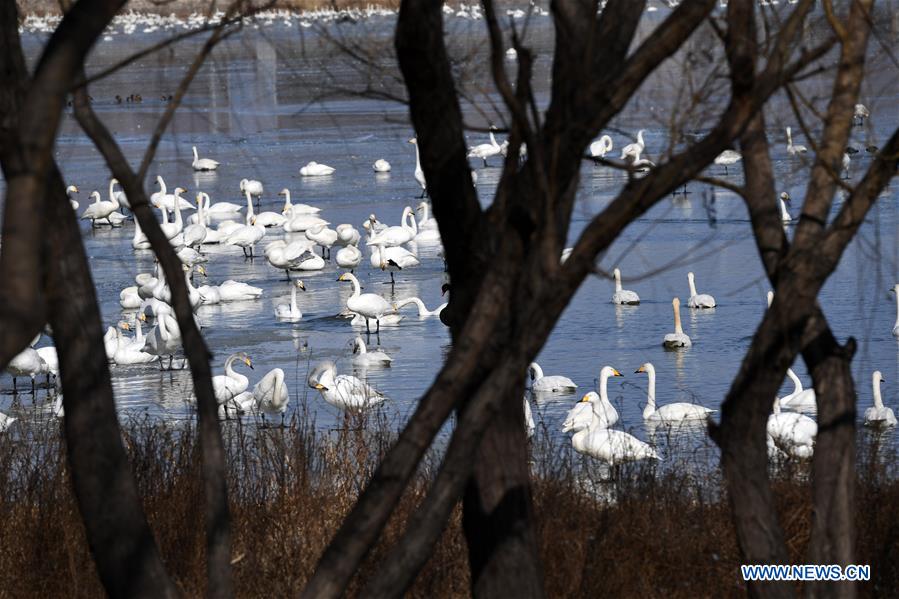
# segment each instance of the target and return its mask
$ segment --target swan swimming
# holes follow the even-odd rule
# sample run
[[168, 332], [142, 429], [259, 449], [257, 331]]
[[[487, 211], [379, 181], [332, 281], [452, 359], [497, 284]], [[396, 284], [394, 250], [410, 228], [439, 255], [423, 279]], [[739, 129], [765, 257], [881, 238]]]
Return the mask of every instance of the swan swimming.
[[625, 305], [636, 305], [640, 303], [640, 299], [637, 293], [633, 291], [623, 289], [621, 282], [621, 274], [619, 269], [615, 268], [613, 271], [615, 282], [615, 291], [610, 301], [614, 304]]
[[884, 406], [881, 394], [881, 383], [883, 379], [882, 375], [880, 371], [874, 371], [872, 375], [873, 407], [867, 408], [864, 415], [864, 423], [866, 426], [879, 427], [888, 427], [897, 425], [897, 420], [892, 409]]
[[791, 129], [790, 127], [786, 127], [787, 147], [787, 151], [790, 155], [794, 156], [797, 154], [802, 154], [808, 151], [805, 145], [798, 144], [794, 145], [792, 140]]
[[281, 213], [287, 216], [289, 212], [291, 215], [310, 214], [316, 214], [320, 212], [320, 209], [304, 203], [297, 203], [295, 204], [291, 202], [291, 196], [290, 192], [287, 188], [283, 188], [278, 194], [285, 198], [284, 206]]
[[531, 383], [531, 391], [537, 393], [566, 393], [574, 391], [578, 386], [570, 378], [559, 375], [544, 376], [543, 370], [536, 362], [532, 362], [528, 368], [528, 373]]
[[390, 172], [391, 168], [390, 163], [386, 160], [382, 159], [378, 159], [373, 163], [372, 167], [374, 172], [379, 173], [385, 173]]
[[787, 375], [794, 384], [794, 391], [790, 394], [785, 396], [779, 400], [781, 408], [785, 408], [799, 412], [817, 412], [816, 397], [814, 389], [804, 389], [801, 380], [791, 368], [787, 368]]
[[591, 391], [584, 396], [567, 414], [561, 430], [565, 432], [578, 432], [587, 428], [594, 419], [599, 421], [599, 428], [607, 428], [613, 426], [619, 419], [619, 415], [613, 404], [608, 400], [607, 389], [608, 379], [613, 376], [622, 376], [619, 372], [610, 366], [605, 366], [600, 370], [599, 394]]
[[217, 169], [219, 165], [219, 162], [208, 158], [199, 158], [198, 151], [196, 146], [192, 146], [193, 155], [194, 159], [192, 163], [192, 168], [196, 171], [213, 171]]
[[396, 311], [390, 303], [379, 295], [371, 293], [361, 294], [361, 287], [357, 278], [351, 273], [344, 272], [336, 280], [344, 282], [348, 281], [352, 283], [353, 287], [353, 293], [346, 301], [346, 306], [349, 310], [358, 314], [366, 319], [366, 328], [370, 335], [370, 319], [375, 320], [377, 325], [377, 332], [379, 332], [381, 324], [380, 319], [384, 316], [390, 314], [395, 314]]
[[779, 399], [775, 397], [773, 412], [768, 419], [766, 427], [768, 448], [771, 455], [777, 455], [778, 450], [792, 457], [803, 459], [812, 458], [815, 440], [817, 433], [817, 424], [809, 417], [796, 412], [781, 412]]
[[687, 420], [695, 420], [706, 419], [715, 411], [697, 404], [682, 402], [676, 402], [657, 407], [655, 399], [656, 375], [653, 364], [647, 362], [640, 366], [634, 373], [646, 373], [648, 377], [647, 403], [643, 411], [643, 420], [668, 423], [677, 423]]
[[706, 294], [697, 294], [695, 283], [694, 272], [688, 272], [688, 280], [690, 292], [690, 296], [688, 302], [688, 307], [695, 309], [710, 309], [716, 307], [716, 302], [713, 296]]
[[297, 289], [307, 290], [302, 280], [298, 280], [291, 287], [291, 298], [289, 304], [280, 304], [275, 307], [275, 318], [283, 321], [296, 322], [302, 319], [302, 314], [297, 304]]
[[589, 147], [590, 156], [597, 158], [601, 158], [605, 157], [607, 153], [612, 151], [613, 147], [613, 143], [612, 138], [608, 135], [603, 135], [600, 139], [591, 143]]
[[672, 305], [674, 313], [675, 333], [666, 334], [663, 341], [663, 345], [667, 348], [689, 348], [692, 344], [690, 337], [683, 332], [679, 310], [680, 304], [679, 298], [675, 297], [672, 301]]
[[357, 336], [351, 341], [353, 356], [352, 360], [355, 365], [363, 367], [378, 366], [390, 366], [392, 359], [388, 354], [380, 350], [368, 351], [365, 343], [361, 336]]
[[444, 302], [433, 310], [428, 310], [427, 308], [421, 299], [417, 297], [411, 297], [399, 301], [395, 303], [395, 308], [397, 311], [406, 306], [412, 304], [417, 306], [419, 318], [425, 318], [433, 316], [439, 316], [442, 311], [448, 304], [448, 302]]
[[225, 374], [212, 377], [212, 384], [215, 398], [219, 404], [225, 403], [246, 390], [249, 384], [248, 378], [240, 373], [234, 370], [234, 364], [239, 361], [243, 363], [250, 368], [254, 368], [250, 358], [245, 352], [238, 352], [231, 355], [226, 359], [225, 366]]
[[385, 397], [380, 391], [358, 378], [350, 375], [338, 375], [334, 363], [326, 362], [316, 366], [310, 374], [307, 380], [310, 387], [319, 391], [326, 402], [342, 410], [351, 411], [359, 411], [373, 407], [384, 401]]
[[311, 161], [299, 169], [300, 175], [305, 177], [320, 176], [325, 176], [333, 174], [336, 169], [327, 165], [318, 163], [314, 161]]

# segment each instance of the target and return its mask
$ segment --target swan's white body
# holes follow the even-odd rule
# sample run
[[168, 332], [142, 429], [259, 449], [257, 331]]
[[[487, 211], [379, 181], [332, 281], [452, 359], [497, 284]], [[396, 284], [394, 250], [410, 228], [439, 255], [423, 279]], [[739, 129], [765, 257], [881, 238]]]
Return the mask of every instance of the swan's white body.
[[306, 228], [305, 234], [306, 238], [320, 246], [323, 254], [325, 249], [327, 249], [330, 257], [330, 249], [338, 240], [338, 234], [336, 230], [328, 228], [324, 225], [318, 225], [307, 229]]
[[426, 230], [438, 230], [438, 224], [436, 220], [430, 216], [430, 207], [427, 201], [423, 201], [418, 205], [417, 210], [421, 212], [421, 216], [417, 223], [417, 228], [420, 233]]
[[883, 379], [880, 371], [875, 371], [872, 376], [873, 403], [873, 407], [867, 408], [864, 415], [864, 422], [866, 426], [879, 427], [888, 427], [897, 425], [897, 420], [892, 409], [884, 406], [881, 394], [880, 386]]
[[202, 202], [205, 218], [205, 224], [208, 225], [213, 217], [218, 218], [235, 215], [243, 209], [242, 205], [225, 201], [221, 201], [212, 203], [209, 195], [204, 192], [199, 192], [197, 196], [197, 201], [198, 207]]
[[[369, 293], [361, 294], [361, 288], [358, 280], [353, 274], [344, 272], [338, 279], [340, 281], [350, 281], [353, 286], [353, 294], [346, 300], [346, 306], [350, 311], [354, 312], [367, 319], [372, 319], [376, 321], [378, 328], [380, 328], [380, 319], [389, 314], [394, 314], [396, 311], [392, 305], [380, 295]], [[366, 325], [370, 327], [367, 320]]]
[[285, 213], [286, 219], [283, 226], [285, 232], [304, 232], [311, 228], [319, 226], [324, 226], [331, 223], [323, 219], [307, 212], [298, 211], [297, 204], [295, 204]]
[[264, 188], [261, 182], [257, 180], [242, 179], [240, 182], [239, 188], [241, 192], [248, 193], [255, 197], [260, 197], [264, 192]]
[[776, 454], [778, 450], [792, 457], [805, 459], [813, 457], [815, 438], [817, 434], [817, 425], [814, 420], [802, 414], [794, 412], [781, 412], [779, 399], [775, 398], [773, 414], [769, 416], [766, 428], [769, 453]]
[[308, 240], [295, 240], [289, 244], [281, 238], [268, 244], [264, 250], [264, 254], [269, 263], [277, 269], [286, 271], [299, 269], [302, 262], [302, 256], [310, 250], [311, 244]]
[[361, 239], [360, 233], [352, 224], [346, 223], [337, 225], [336, 230], [338, 237], [336, 244], [344, 247], [353, 245], [357, 246]]
[[307, 177], [316, 176], [325, 176], [333, 174], [335, 172], [335, 168], [329, 166], [324, 164], [320, 164], [314, 161], [311, 161], [304, 166], [299, 170], [301, 176]]
[[77, 194], [79, 191], [76, 185], [69, 185], [66, 190], [66, 194], [68, 198], [73, 210], [77, 211], [80, 206], [79, 202], [72, 197], [72, 194]]
[[407, 218], [412, 217], [413, 224], [415, 221], [412, 212], [412, 208], [408, 206], [404, 208], [401, 220], [401, 225], [388, 227], [376, 233], [372, 234], [367, 244], [374, 246], [380, 244], [386, 247], [393, 247], [401, 245], [413, 240], [417, 232], [413, 225], [407, 224]]
[[254, 300], [259, 298], [263, 293], [263, 289], [245, 283], [232, 280], [228, 280], [217, 286], [204, 285], [197, 289], [204, 305], [210, 305], [224, 302]]
[[311, 387], [319, 391], [326, 402], [342, 410], [358, 411], [370, 408], [382, 402], [385, 398], [383, 394], [357, 377], [346, 375], [338, 375], [334, 363], [326, 363], [316, 367], [310, 374], [308, 382]]
[[802, 154], [807, 152], [806, 146], [799, 144], [794, 145], [792, 140], [791, 129], [790, 127], [786, 127], [787, 145], [787, 152], [791, 155]]
[[626, 159], [634, 163], [638, 162], [645, 148], [645, 145], [643, 136], [644, 130], [639, 130], [637, 136], [637, 141], [627, 145], [623, 148], [620, 157], [622, 159]]
[[9, 416], [3, 413], [0, 413], [0, 432], [5, 432], [17, 419], [17, 418]]
[[120, 205], [130, 209], [130, 204], [124, 191], [119, 191], [115, 190], [115, 186], [119, 184], [119, 182], [115, 177], [110, 180], [108, 193], [110, 201], [114, 200], [118, 202]]
[[379, 159], [374, 162], [372, 167], [374, 172], [383, 173], [390, 172], [391, 166], [389, 162], [383, 159]]
[[364, 367], [375, 366], [388, 366], [392, 363], [392, 358], [384, 352], [380, 350], [368, 351], [365, 343], [360, 336], [356, 336], [352, 341], [353, 347], [353, 356], [352, 360], [355, 365]]
[[181, 333], [176, 320], [172, 314], [166, 313], [158, 313], [156, 325], [148, 334], [142, 351], [150, 353], [159, 358], [160, 362], [163, 356], [172, 356], [178, 349], [181, 345]]
[[814, 389], [804, 389], [801, 380], [790, 367], [787, 371], [788, 376], [794, 384], [794, 391], [790, 394], [785, 396], [779, 400], [780, 407], [799, 412], [817, 412], [816, 397]]
[[613, 147], [613, 143], [612, 138], [608, 135], [603, 135], [600, 139], [591, 143], [589, 147], [590, 156], [600, 158], [605, 157], [608, 152], [612, 151]]
[[790, 201], [790, 195], [786, 192], [782, 192], [779, 196], [779, 201], [781, 212], [781, 218], [784, 223], [788, 223], [792, 221], [792, 217], [789, 212], [786, 206], [786, 202]]
[[49, 372], [49, 367], [37, 351], [30, 346], [12, 358], [6, 368], [6, 369], [14, 378], [24, 376], [31, 378], [33, 384], [36, 377], [41, 374], [45, 374]]
[[573, 435], [572, 440], [572, 446], [576, 451], [607, 463], [612, 466], [623, 463], [651, 459], [661, 459], [651, 446], [629, 434], [618, 430], [600, 427], [596, 419], [585, 429]]
[[119, 204], [117, 200], [105, 201], [101, 200], [99, 192], [95, 191], [90, 195], [95, 201], [87, 207], [83, 213], [81, 218], [84, 220], [92, 220], [92, 226], [96, 225], [97, 221], [108, 217], [119, 208]]
[[[158, 176], [156, 181], [160, 188], [160, 191], [155, 193], [150, 196], [150, 203], [159, 208], [164, 208], [169, 211], [174, 211], [176, 200], [174, 194], [168, 194], [166, 184], [161, 176]], [[188, 200], [180, 198], [178, 204], [182, 210], [196, 209]]]
[[612, 297], [611, 302], [615, 304], [624, 305], [635, 305], [640, 303], [640, 299], [637, 293], [633, 291], [623, 289], [621, 282], [621, 274], [619, 269], [615, 268], [613, 272], [615, 283], [615, 291]]
[[727, 167], [732, 165], [738, 162], [742, 159], [742, 155], [738, 152], [733, 150], [728, 149], [723, 151], [715, 158], [714, 163], [720, 166], [724, 166], [727, 173]]
[[542, 369], [536, 362], [532, 362], [528, 368], [528, 373], [531, 383], [530, 389], [536, 393], [565, 393], [574, 391], [578, 387], [570, 378], [559, 375], [544, 376]]
[[664, 423], [678, 423], [688, 420], [705, 420], [715, 411], [699, 405], [685, 402], [672, 403], [657, 407], [655, 398], [656, 376], [654, 366], [650, 363], [645, 363], [635, 372], [645, 372], [648, 376], [647, 403], [643, 411], [643, 418], [649, 422]]
[[265, 236], [265, 228], [257, 223], [254, 215], [248, 215], [247, 224], [234, 229], [227, 236], [224, 240], [225, 244], [241, 247], [246, 255], [249, 249], [249, 256], [253, 257], [253, 249], [256, 243], [260, 242]]
[[174, 190], [175, 201], [173, 200], [174, 215], [175, 219], [173, 223], [168, 221], [168, 210], [164, 207], [160, 207], [162, 218], [161, 228], [166, 237], [170, 241], [183, 231], [184, 224], [181, 206], [181, 202], [187, 202], [179, 195], [185, 191], [179, 187]]
[[350, 325], [358, 327], [365, 326], [369, 329], [373, 326], [377, 327], [394, 326], [398, 325], [403, 319], [403, 315], [394, 313], [390, 314], [386, 314], [379, 319], [366, 318], [359, 314], [349, 311], [349, 313], [353, 315], [350, 321]]
[[679, 310], [680, 304], [679, 299], [675, 297], [672, 301], [675, 325], [675, 333], [666, 334], [663, 341], [663, 345], [667, 348], [686, 348], [691, 347], [692, 343], [690, 337], [683, 332]]
[[362, 260], [363, 256], [361, 251], [355, 245], [349, 245], [338, 250], [335, 260], [338, 267], [353, 270], [358, 267]]
[[48, 372], [54, 376], [58, 376], [59, 372], [59, 364], [57, 352], [55, 346], [45, 346], [47, 347], [42, 347], [35, 350], [46, 365], [46, 370], [44, 373]]
[[192, 147], [194, 159], [192, 163], [192, 168], [196, 171], [212, 171], [217, 169], [219, 165], [219, 162], [206, 158], [199, 158], [198, 151], [195, 145]]
[[203, 244], [207, 237], [208, 232], [207, 227], [205, 207], [202, 196], [198, 193], [197, 197], [198, 213], [198, 218], [196, 223], [188, 225], [183, 231], [183, 238], [185, 246], [190, 247], [195, 247]]
[[370, 263], [373, 268], [379, 268], [382, 270], [397, 271], [402, 269], [415, 267], [420, 265], [420, 260], [411, 252], [402, 247], [397, 246], [391, 247], [385, 247], [382, 243], [373, 245], [370, 259]]
[[277, 415], [283, 416], [287, 409], [289, 401], [289, 392], [284, 380], [285, 376], [283, 370], [279, 368], [274, 368], [265, 375], [254, 387], [252, 393], [259, 410], [264, 414]]
[[716, 307], [716, 302], [713, 296], [706, 294], [698, 294], [696, 290], [694, 273], [688, 271], [688, 280], [690, 292], [690, 297], [687, 304], [689, 308], [698, 309], [710, 309]]
[[135, 310], [139, 308], [143, 300], [139, 294], [137, 286], [130, 286], [120, 290], [120, 305], [123, 310]]
[[117, 346], [115, 354], [114, 352], [113, 361], [119, 365], [128, 365], [149, 363], [158, 360], [158, 356], [143, 351], [143, 342], [139, 347], [137, 341], [125, 338], [120, 328], [116, 328]]
[[242, 374], [234, 370], [233, 366], [235, 362], [240, 361], [253, 369], [252, 362], [247, 354], [239, 352], [229, 356], [225, 363], [225, 374], [212, 377], [212, 382], [214, 394], [218, 403], [222, 404], [230, 400], [241, 393], [245, 392], [249, 384], [248, 378]]
[[568, 412], [562, 427], [562, 432], [578, 432], [585, 429], [596, 419], [598, 428], [607, 428], [613, 426], [619, 419], [619, 414], [608, 398], [607, 387], [609, 377], [621, 375], [616, 370], [606, 365], [600, 372], [600, 393], [590, 391]]
[[488, 166], [487, 159], [494, 156], [501, 154], [502, 148], [496, 141], [493, 133], [491, 130], [489, 133], [490, 142], [469, 147], [468, 157], [481, 159], [483, 162], [485, 167]]
[[401, 300], [395, 304], [396, 309], [399, 310], [408, 305], [413, 304], [417, 306], [419, 318], [425, 318], [435, 316], [439, 316], [442, 310], [449, 304], [445, 302], [433, 310], [428, 310], [427, 308], [421, 299], [417, 297], [411, 297]]
[[296, 281], [291, 288], [291, 298], [289, 304], [280, 304], [275, 307], [275, 317], [279, 320], [291, 322], [296, 322], [302, 319], [302, 313], [297, 304], [297, 288], [305, 290], [305, 286], [302, 281]]
[[316, 214], [320, 212], [320, 209], [307, 204], [301, 203], [294, 204], [291, 201], [290, 191], [285, 188], [278, 193], [286, 198], [282, 212], [286, 216], [289, 212], [294, 215], [307, 214]]

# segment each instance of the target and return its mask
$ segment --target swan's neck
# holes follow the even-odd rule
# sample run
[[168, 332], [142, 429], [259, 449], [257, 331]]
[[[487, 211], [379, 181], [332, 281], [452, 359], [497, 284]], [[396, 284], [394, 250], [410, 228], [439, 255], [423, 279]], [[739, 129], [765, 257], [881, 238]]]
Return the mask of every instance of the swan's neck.
[[421, 171], [420, 155], [419, 150], [418, 144], [417, 143], [413, 145], [415, 145], [416, 161], [416, 169], [417, 171]]
[[198, 152], [196, 147], [194, 145], [193, 147], [193, 152], [194, 160], [197, 161], [199, 160]]
[[333, 367], [329, 367], [320, 375], [319, 379], [319, 383], [321, 384], [329, 390], [333, 390], [334, 386], [335, 378], [336, 373]]
[[534, 379], [535, 381], [539, 379], [543, 378], [544, 374], [541, 367], [535, 362], [536, 363], [532, 363], [531, 368], [533, 369], [534, 373]]
[[417, 234], [418, 230], [417, 223], [414, 217], [414, 213], [410, 210], [404, 213], [403, 222], [403, 226], [408, 229], [411, 229], [413, 236]]
[[180, 205], [181, 201], [180, 193], [176, 192], [174, 195], [174, 202], [175, 224], [179, 227], [183, 225], [182, 214]]
[[168, 212], [166, 208], [162, 205], [160, 205], [160, 209], [162, 216], [162, 224], [169, 224], [168, 216]]
[[247, 201], [247, 223], [249, 223], [251, 217], [255, 216], [252, 199], [252, 197], [249, 191], [246, 191], [245, 193]]
[[423, 302], [420, 298], [416, 297], [411, 297], [413, 298], [409, 298], [404, 302], [408, 303], [412, 303], [416, 305], [418, 309], [419, 316], [426, 316], [430, 314]]
[[791, 133], [791, 128], [787, 127], [786, 130], [786, 134], [788, 142], [788, 145], [791, 146], [793, 145]]
[[779, 398], [775, 397], [773, 408], [773, 413], [776, 414], [780, 414], [781, 412], [780, 402]]
[[895, 290], [896, 300], [897, 318], [894, 326], [899, 326], [899, 286], [893, 289]]
[[697, 295], [697, 292], [694, 279], [691, 277], [688, 279], [690, 291], [690, 296], [692, 297]]
[[637, 142], [640, 147], [641, 145], [641, 148], [645, 146], [642, 129], [641, 131], [638, 131]]
[[284, 375], [282, 369], [275, 369], [275, 381], [273, 387], [273, 400], [278, 400], [281, 396], [281, 390], [284, 384]]
[[873, 392], [874, 404], [875, 408], [879, 409], [883, 409], [883, 404], [880, 387], [880, 380], [875, 378], [873, 384]]
[[490, 131], [489, 134], [490, 139], [491, 143], [494, 147], [499, 147], [499, 145], [496, 140], [492, 131]]
[[233, 368], [233, 363], [237, 360], [237, 356], [231, 356], [226, 360], [225, 369], [225, 374], [230, 378], [237, 378], [238, 374]]
[[803, 386], [801, 380], [795, 373], [791, 368], [788, 368], [787, 373], [788, 376], [794, 384], [794, 394], [797, 394], [803, 391]]
[[779, 199], [782, 212], [782, 217], [790, 217], [789, 213], [786, 207], [785, 201], [781, 198]]
[[679, 306], [673, 306], [674, 313], [675, 329], [675, 333], [679, 335], [683, 335], [683, 332], [679, 310]]
[[354, 276], [350, 274], [350, 279], [352, 283], [353, 287], [353, 292], [352, 297], [357, 297], [361, 295], [361, 288], [358, 279]]
[[115, 196], [114, 188], [115, 184], [115, 180], [113, 179], [114, 180], [110, 180], [109, 187], [109, 196], [110, 200], [118, 206], [118, 203]]
[[289, 211], [292, 207], [291, 199], [289, 190], [285, 190], [285, 200], [283, 210], [285, 211]]
[[140, 226], [139, 219], [135, 217], [134, 219], [135, 225], [135, 229], [133, 239], [135, 243], [143, 240], [143, 235], [142, 230]]
[[198, 203], [198, 212], [197, 221], [200, 225], [205, 227], [206, 223], [205, 217], [206, 213], [206, 202], [204, 197], [200, 195], [200, 200]]
[[118, 351], [124, 351], [126, 344], [126, 340], [121, 330], [116, 326], [117, 350]]
[[357, 351], [359, 355], [363, 355], [363, 354], [367, 353], [367, 348], [364, 341], [361, 337], [357, 337], [355, 341]]
[[599, 388], [600, 386], [600, 398], [603, 404], [609, 403], [607, 392], [607, 385], [609, 374], [605, 372], [601, 374]]
[[428, 221], [430, 218], [429, 210], [429, 206], [427, 202], [423, 202], [422, 205], [422, 217], [420, 223], [424, 223]]
[[652, 370], [647, 370], [648, 378], [647, 404], [643, 412], [644, 419], [648, 417], [656, 411], [655, 391], [656, 375], [653, 368]]
[[620, 272], [616, 270], [614, 274], [615, 282], [615, 288], [616, 292], [620, 293], [622, 290], [622, 286], [621, 281]]
[[144, 343], [144, 336], [142, 331], [142, 327], [141, 323], [139, 319], [135, 319], [135, 341], [138, 343]]
[[168, 194], [167, 193], [167, 188], [165, 183], [162, 177], [158, 177], [157, 180], [160, 187], [160, 192], [163, 196]]

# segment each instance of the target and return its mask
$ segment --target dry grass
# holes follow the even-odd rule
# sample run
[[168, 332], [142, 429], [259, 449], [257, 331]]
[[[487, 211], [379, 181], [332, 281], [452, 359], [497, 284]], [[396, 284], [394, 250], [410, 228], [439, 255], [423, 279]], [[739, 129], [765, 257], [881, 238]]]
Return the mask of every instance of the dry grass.
[[[739, 556], [718, 472], [713, 468], [702, 477], [677, 468], [664, 472], [642, 466], [624, 470], [616, 484], [600, 481], [595, 467], [572, 458], [567, 448], [538, 439], [534, 448], [534, 500], [547, 591], [553, 597], [686, 597], [743, 595], [745, 590], [738, 577]], [[237, 592], [242, 597], [294, 596], [311, 572], [320, 554], [395, 434], [391, 424], [379, 414], [351, 423], [339, 431], [318, 432], [312, 419], [302, 413], [285, 428], [257, 428], [255, 424], [230, 423], [227, 427]], [[30, 442], [0, 435], [0, 597], [91, 597], [102, 596], [70, 489], [59, 426], [55, 421], [29, 428]], [[170, 572], [186, 596], [202, 596], [204, 577], [201, 486], [191, 427], [134, 419], [124, 424], [124, 436], [150, 521]], [[866, 447], [859, 461], [859, 559], [871, 564], [874, 581], [862, 590], [869, 595], [889, 595], [899, 584], [899, 481], [893, 459], [884, 459], [879, 447]], [[410, 594], [417, 597], [466, 597], [468, 590], [467, 559], [459, 509]], [[801, 564], [811, 516], [808, 486], [802, 482], [802, 473], [789, 472], [776, 475], [775, 490], [791, 553]], [[383, 543], [377, 547], [350, 590], [352, 596], [373, 572], [425, 491], [436, 463], [433, 455], [422, 469], [387, 528]]]

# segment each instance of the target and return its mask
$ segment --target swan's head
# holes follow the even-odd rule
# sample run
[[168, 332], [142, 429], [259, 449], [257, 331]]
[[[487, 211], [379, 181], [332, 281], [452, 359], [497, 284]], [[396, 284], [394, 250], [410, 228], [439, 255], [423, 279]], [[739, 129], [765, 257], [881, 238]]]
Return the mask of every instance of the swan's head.
[[117, 180], [118, 179], [114, 177], [110, 180], [110, 184], [113, 185], [115, 185], [119, 184], [119, 181]]
[[417, 144], [417, 139], [418, 138], [414, 137], [410, 139], [409, 138], [408, 143], [415, 145]]
[[613, 276], [615, 279], [620, 281], [621, 277], [620, 269], [616, 267], [613, 271]]
[[248, 179], [242, 179], [240, 182], [239, 187], [240, 191], [244, 191], [245, 188], [248, 182]]
[[611, 377], [623, 377], [624, 375], [619, 371], [613, 367], [609, 366], [604, 366], [600, 372], [600, 376]]
[[250, 218], [250, 224], [253, 226], [255, 226], [257, 221], [257, 217], [255, 215]]
[[91, 199], [98, 200], [101, 198], [100, 193], [97, 191], [93, 191], [91, 194]]
[[881, 371], [877, 370], [879, 371], [874, 371], [872, 375], [872, 381], [875, 388], [879, 386], [881, 382], [885, 380], [882, 375]]
[[679, 298], [675, 297], [672, 301], [672, 305], [675, 311], [679, 309], [680, 303]]
[[600, 397], [596, 392], [591, 391], [584, 395], [578, 403], [588, 403], [594, 401], [599, 401]]
[[298, 279], [295, 283], [296, 288], [306, 291], [306, 287], [303, 281]]
[[156, 180], [156, 184], [162, 187], [164, 184], [163, 177], [162, 179], [161, 175], [157, 175]]
[[785, 192], [781, 192], [779, 198], [783, 201], [788, 203], [791, 202], [791, 197], [788, 192], [784, 191]]
[[307, 378], [307, 384], [312, 388], [321, 391], [327, 391], [328, 387], [321, 382], [329, 373], [333, 376], [336, 372], [336, 368], [333, 362], [327, 361], [318, 364], [311, 370]]
[[248, 354], [244, 352], [238, 352], [240, 353], [234, 354], [234, 358], [239, 361], [243, 363], [250, 368], [254, 369], [252, 361]]
[[146, 313], [142, 311], [141, 311], [138, 316], [138, 319], [143, 322], [146, 322], [147, 318]]
[[119, 323], [119, 328], [124, 329], [122, 330], [130, 331], [131, 327], [129, 323], [124, 321]]
[[338, 277], [337, 281], [340, 282], [350, 281], [351, 280], [349, 277], [349, 273], [343, 273]]
[[695, 277], [693, 272], [688, 272], [687, 277], [688, 275], [688, 280], [691, 282], [693, 282]]
[[179, 195], [183, 193], [186, 193], [186, 189], [185, 189], [181, 187], [176, 187], [174, 191], [175, 196], [176, 195]]
[[441, 296], [443, 296], [447, 293], [451, 291], [451, 285], [448, 283], [444, 283], [441, 288]]
[[71, 185], [67, 187], [66, 192], [68, 194], [75, 193], [79, 193], [77, 186], [73, 185]]
[[647, 362], [640, 366], [634, 373], [654, 373], [654, 366], [650, 363]]
[[424, 210], [427, 206], [427, 202], [423, 201], [418, 205], [417, 210], [420, 211]]
[[201, 205], [203, 196], [202, 192], [196, 193], [195, 200], [198, 207]]
[[767, 299], [767, 304], [770, 309], [771, 304], [772, 305], [774, 297], [774, 292], [769, 290], [766, 295]]

